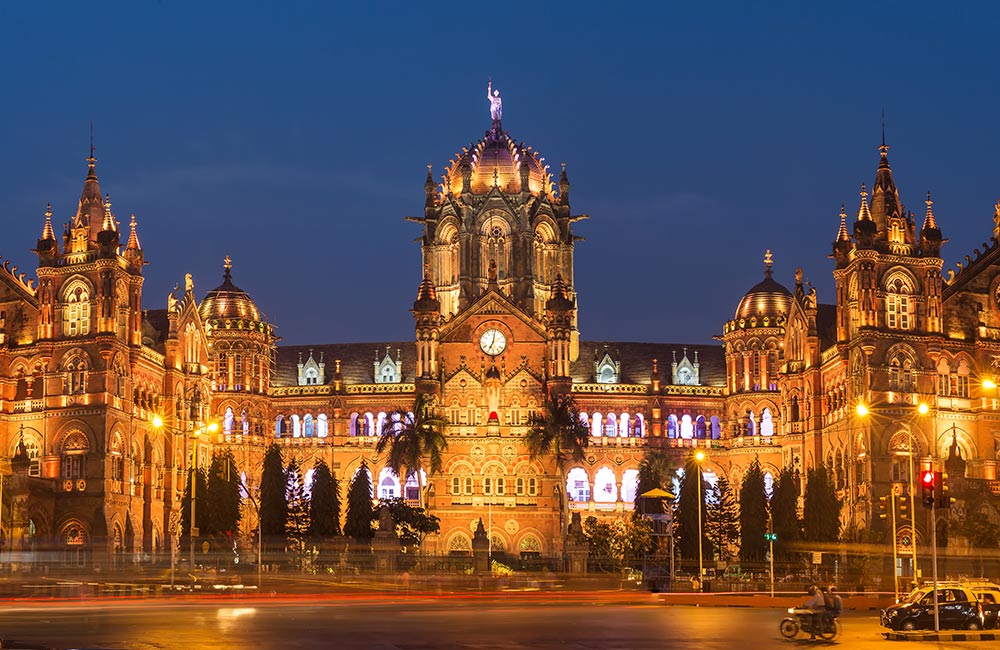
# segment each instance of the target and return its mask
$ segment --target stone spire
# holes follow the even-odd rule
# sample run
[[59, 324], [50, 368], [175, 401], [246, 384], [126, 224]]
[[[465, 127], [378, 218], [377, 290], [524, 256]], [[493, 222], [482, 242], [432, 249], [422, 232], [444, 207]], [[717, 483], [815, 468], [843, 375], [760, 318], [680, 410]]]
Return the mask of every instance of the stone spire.
[[888, 219], [895, 217], [900, 217], [904, 215], [897, 188], [894, 181], [892, 171], [887, 158], [889, 146], [885, 144], [883, 132], [883, 142], [879, 147], [880, 159], [872, 192], [871, 215], [877, 226], [879, 232], [884, 232], [887, 228]]
[[47, 204], [47, 208], [45, 212], [45, 220], [41, 237], [37, 242], [35, 251], [39, 257], [39, 261], [41, 265], [54, 265], [58, 254], [58, 244], [55, 237], [51, 219], [52, 217], [51, 204]]
[[568, 179], [566, 168], [566, 162], [561, 162], [561, 173], [559, 183], [560, 201], [564, 204], [568, 204], [569, 200], [570, 183]]
[[425, 192], [425, 207], [432, 208], [435, 204], [435, 186], [432, 175], [432, 165], [427, 163], [427, 173], [424, 186]]
[[842, 203], [840, 214], [840, 222], [836, 242], [849, 242], [850, 240], [846, 225], [846, 216], [845, 207]]
[[41, 241], [55, 241], [54, 231], [52, 224], [52, 219], [51, 204], [49, 203], [45, 212], [45, 220], [41, 237]]
[[92, 142], [90, 155], [86, 160], [88, 164], [88, 170], [77, 211], [71, 222], [73, 228], [88, 228], [88, 240], [96, 242], [98, 233], [102, 229], [104, 213], [102, 196], [96, 172], [96, 161]]
[[103, 206], [104, 210], [104, 214], [102, 222], [102, 231], [112, 231], [116, 230], [115, 221], [111, 211], [111, 203], [109, 194], [105, 194], [105, 200]]
[[861, 199], [857, 218], [859, 221], [864, 220], [871, 220], [871, 214], [867, 199], [868, 195], [865, 184], [862, 182], [860, 193]]
[[934, 229], [938, 228], [932, 209], [933, 202], [931, 198], [931, 194], [928, 190], [926, 201], [925, 199], [926, 209], [925, 219], [923, 225], [923, 229], [925, 230], [929, 228]]
[[862, 183], [860, 192], [861, 200], [857, 220], [854, 225], [854, 236], [860, 248], [870, 248], [874, 240], [878, 227], [872, 218], [867, 199], [868, 194], [865, 185]]
[[941, 231], [938, 227], [932, 209], [933, 202], [930, 193], [929, 191], [925, 202], [927, 207], [924, 223], [920, 233], [920, 249], [922, 254], [927, 257], [939, 257], [941, 245], [945, 241], [942, 237]]
[[134, 213], [132, 212], [130, 222], [130, 232], [127, 245], [127, 250], [142, 250], [137, 236], [136, 221]]
[[[838, 269], [847, 265], [849, 254], [853, 247], [846, 225], [846, 214], [845, 207], [842, 203], [840, 213], [840, 222], [837, 237], [833, 245], [833, 255]], [[801, 291], [801, 282], [799, 272], [797, 272], [797, 292]]]

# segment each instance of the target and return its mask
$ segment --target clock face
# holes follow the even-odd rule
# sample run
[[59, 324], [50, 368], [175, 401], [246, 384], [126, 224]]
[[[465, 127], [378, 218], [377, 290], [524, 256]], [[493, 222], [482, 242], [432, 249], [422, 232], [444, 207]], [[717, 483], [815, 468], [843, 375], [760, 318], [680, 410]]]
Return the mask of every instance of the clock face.
[[505, 335], [497, 329], [493, 328], [485, 330], [480, 338], [479, 343], [480, 347], [485, 354], [492, 356], [496, 356], [500, 354], [505, 350], [507, 343]]

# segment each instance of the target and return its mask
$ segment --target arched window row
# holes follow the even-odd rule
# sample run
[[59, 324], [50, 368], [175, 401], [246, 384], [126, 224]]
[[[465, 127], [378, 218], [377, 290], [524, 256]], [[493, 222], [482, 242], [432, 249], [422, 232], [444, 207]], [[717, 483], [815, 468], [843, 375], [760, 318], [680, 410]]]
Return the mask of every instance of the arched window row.
[[[301, 416], [297, 414], [286, 415], [282, 414], [276, 415], [274, 433], [275, 437], [328, 437], [330, 433], [328, 416], [323, 412], [315, 415], [307, 413]], [[246, 426], [244, 419], [239, 419], [239, 426]], [[237, 426], [237, 418], [234, 417], [233, 427]], [[244, 411], [240, 418], [247, 417]]]
[[643, 413], [631, 414], [625, 411], [619, 414], [611, 413], [604, 414], [595, 411], [591, 414], [580, 412], [580, 420], [587, 425], [593, 437], [645, 437], [647, 434], [645, 417]]
[[566, 493], [570, 502], [590, 502], [601, 503], [634, 502], [638, 483], [638, 471], [634, 469], [626, 469], [619, 474], [609, 466], [602, 466], [595, 471], [592, 478], [583, 467], [574, 467], [567, 473], [566, 488]]
[[769, 407], [765, 407], [759, 415], [752, 410], [747, 410], [742, 417], [734, 417], [733, 431], [734, 437], [739, 436], [772, 436], [776, 433], [775, 428], [772, 411]]
[[707, 418], [701, 414], [693, 418], [688, 414], [684, 414], [678, 418], [677, 414], [669, 414], [665, 423], [665, 435], [669, 438], [694, 439], [709, 439], [718, 440], [721, 436], [721, 426], [718, 416]]

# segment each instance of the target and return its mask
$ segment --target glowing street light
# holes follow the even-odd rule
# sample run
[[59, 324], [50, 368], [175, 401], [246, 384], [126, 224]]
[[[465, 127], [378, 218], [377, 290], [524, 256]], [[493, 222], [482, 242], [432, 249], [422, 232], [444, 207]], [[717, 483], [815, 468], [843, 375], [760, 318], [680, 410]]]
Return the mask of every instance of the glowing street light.
[[703, 533], [702, 510], [702, 475], [701, 464], [707, 455], [701, 450], [697, 450], [693, 456], [698, 466], [697, 494], [698, 530], [698, 560], [699, 574], [698, 583], [699, 591], [703, 590], [703, 581], [704, 577], [703, 562]]

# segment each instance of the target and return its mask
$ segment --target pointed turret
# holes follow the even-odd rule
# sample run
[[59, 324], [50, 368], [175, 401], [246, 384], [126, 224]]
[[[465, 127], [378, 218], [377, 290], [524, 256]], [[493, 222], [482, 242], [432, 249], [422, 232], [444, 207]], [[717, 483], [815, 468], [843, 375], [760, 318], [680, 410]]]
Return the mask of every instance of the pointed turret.
[[546, 309], [554, 311], [567, 311], [574, 308], [574, 303], [568, 296], [566, 285], [562, 277], [561, 273], [557, 273], [556, 277], [551, 290], [551, 296], [546, 304]]
[[103, 215], [101, 229], [97, 237], [98, 244], [104, 249], [104, 254], [117, 253], [117, 249], [120, 241], [120, 236], [117, 230], [115, 220], [111, 210], [111, 204], [109, 195], [105, 195], [105, 200], [103, 204]]
[[141, 269], [143, 262], [144, 255], [139, 242], [137, 234], [136, 218], [133, 212], [130, 221], [130, 232], [124, 256], [131, 264]]
[[569, 203], [569, 199], [570, 183], [568, 179], [566, 168], [566, 162], [561, 162], [561, 173], [559, 182], [560, 202], [565, 205]]
[[925, 202], [927, 207], [923, 226], [920, 232], [920, 249], [923, 256], [928, 257], [939, 257], [941, 245], [944, 241], [940, 230], [937, 225], [932, 208], [933, 202], [929, 191]]
[[848, 261], [850, 253], [853, 248], [853, 244], [848, 233], [846, 225], [846, 215], [845, 206], [842, 204], [840, 212], [840, 222], [837, 237], [833, 245], [833, 256], [835, 260], [837, 268], [845, 267]]
[[51, 204], [47, 204], [43, 229], [41, 237], [38, 241], [36, 247], [36, 252], [39, 256], [40, 264], [47, 265], [53, 262], [56, 255], [58, 255], [58, 246], [52, 225], [52, 217]]
[[433, 303], [433, 309], [438, 309], [437, 305], [438, 301], [436, 295], [436, 290], [434, 285], [429, 278], [429, 274], [425, 274], [423, 279], [419, 286], [417, 299], [414, 304], [414, 310], [420, 310], [429, 309]]
[[854, 225], [854, 236], [859, 247], [864, 248], [870, 248], [874, 240], [878, 227], [872, 218], [867, 199], [868, 194], [865, 185], [862, 183], [860, 194], [861, 200], [858, 212], [858, 217]]
[[887, 223], [890, 218], [905, 216], [893, 177], [892, 171], [887, 158], [889, 146], [885, 144], [883, 135], [883, 143], [879, 146], [880, 160], [872, 193], [871, 214], [879, 232], [885, 232], [887, 228]]
[[425, 208], [433, 208], [435, 205], [435, 186], [432, 175], [432, 165], [427, 163], [427, 173], [424, 186], [425, 192]]
[[96, 160], [94, 153], [93, 145], [91, 145], [91, 154], [86, 160], [88, 164], [88, 170], [76, 215], [72, 219], [72, 228], [86, 228], [88, 232], [88, 239], [93, 242], [97, 242], [97, 235], [102, 229], [104, 217], [104, 209], [101, 191], [96, 173]]

